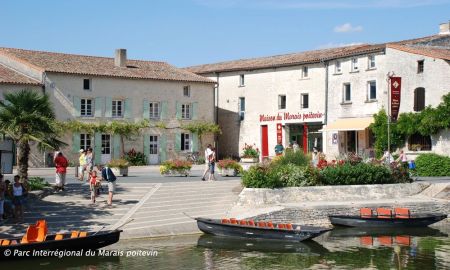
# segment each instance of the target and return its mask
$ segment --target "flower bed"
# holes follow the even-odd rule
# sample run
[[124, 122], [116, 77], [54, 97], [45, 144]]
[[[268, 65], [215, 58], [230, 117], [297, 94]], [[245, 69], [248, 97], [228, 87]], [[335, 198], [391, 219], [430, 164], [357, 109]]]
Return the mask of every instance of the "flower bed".
[[221, 174], [225, 176], [229, 176], [230, 175], [235, 176], [243, 171], [243, 169], [241, 165], [237, 162], [235, 160], [229, 159], [225, 159], [223, 160], [219, 160], [218, 164], [217, 162], [217, 167], [221, 170]]
[[169, 160], [162, 163], [161, 163], [160, 167], [160, 171], [161, 175], [171, 175], [188, 176], [192, 167], [192, 163], [188, 161], [180, 160]]
[[123, 159], [113, 159], [107, 164], [111, 169], [116, 176], [120, 175], [124, 176], [128, 176], [128, 171], [129, 163], [127, 160]]

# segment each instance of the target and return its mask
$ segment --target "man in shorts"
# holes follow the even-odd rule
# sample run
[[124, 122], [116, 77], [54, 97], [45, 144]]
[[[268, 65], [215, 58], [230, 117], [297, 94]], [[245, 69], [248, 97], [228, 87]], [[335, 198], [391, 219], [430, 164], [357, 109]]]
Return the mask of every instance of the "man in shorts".
[[101, 171], [102, 180], [104, 180], [107, 182], [108, 188], [108, 194], [109, 192], [107, 203], [108, 206], [111, 206], [112, 204], [113, 195], [115, 191], [116, 185], [116, 177], [110, 168], [106, 165], [107, 166], [98, 165], [98, 170]]

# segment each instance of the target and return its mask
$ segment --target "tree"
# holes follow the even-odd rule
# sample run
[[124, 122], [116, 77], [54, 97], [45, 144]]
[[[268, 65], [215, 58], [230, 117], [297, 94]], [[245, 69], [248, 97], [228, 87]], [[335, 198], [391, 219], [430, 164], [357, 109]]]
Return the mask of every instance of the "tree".
[[201, 147], [202, 145], [202, 139], [204, 135], [209, 134], [221, 134], [221, 130], [219, 126], [216, 124], [208, 122], [197, 121], [184, 125], [182, 125], [181, 128], [189, 131], [192, 133], [197, 134], [199, 141]]
[[[373, 115], [375, 122], [368, 127], [372, 130], [375, 138], [375, 142], [374, 146], [377, 157], [380, 157], [388, 148], [388, 134], [387, 121], [388, 117], [386, 113], [385, 109], [382, 108], [378, 113]], [[396, 123], [391, 122], [390, 127], [390, 137], [389, 135], [390, 143], [390, 147], [391, 151], [395, 149], [404, 145], [405, 139], [404, 135], [401, 132], [400, 133]]]
[[37, 142], [39, 150], [52, 149], [56, 149], [66, 144], [58, 139], [59, 131], [52, 106], [48, 96], [32, 90], [26, 89], [17, 92], [4, 94], [5, 101], [0, 101], [0, 132], [10, 137], [18, 147], [18, 174], [22, 180], [27, 179], [28, 175], [28, 164], [30, 152], [30, 142]]

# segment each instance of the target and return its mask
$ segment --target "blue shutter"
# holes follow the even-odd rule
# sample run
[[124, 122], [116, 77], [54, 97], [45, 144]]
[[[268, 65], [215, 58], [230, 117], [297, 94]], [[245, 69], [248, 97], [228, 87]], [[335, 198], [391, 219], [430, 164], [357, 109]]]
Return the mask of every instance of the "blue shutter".
[[127, 118], [131, 118], [132, 116], [131, 99], [127, 98], [126, 100], [125, 98], [124, 105], [124, 111], [125, 109], [124, 117]]
[[176, 105], [176, 118], [177, 120], [181, 120], [182, 114], [181, 105], [177, 100]]
[[175, 136], [175, 151], [181, 151], [181, 135], [180, 133], [176, 133]]
[[148, 134], [144, 134], [143, 138], [144, 142], [143, 143], [144, 151], [143, 151], [146, 158], [146, 162], [148, 165], [149, 161], [149, 157], [150, 153], [149, 154], [150, 150], [149, 152], [150, 144], [150, 135]]
[[192, 138], [192, 152], [196, 152], [198, 151], [198, 147], [199, 141], [198, 136], [195, 132], [194, 134], [191, 134]]
[[168, 115], [168, 102], [166, 101], [162, 101], [161, 104], [161, 120], [167, 119], [169, 118]]
[[95, 112], [94, 116], [97, 117], [102, 117], [103, 106], [103, 102], [104, 98], [102, 97], [96, 97], [95, 100]]
[[113, 158], [116, 159], [120, 158], [122, 153], [121, 152], [121, 142], [120, 135], [115, 134], [114, 136], [113, 134]]
[[77, 132], [73, 132], [72, 137], [73, 137], [72, 142], [72, 149], [73, 153], [78, 153], [80, 149], [80, 134]]
[[112, 98], [110, 97], [106, 97], [105, 100], [105, 117], [109, 118], [112, 117]]
[[96, 164], [100, 164], [101, 162], [101, 153], [102, 147], [101, 142], [102, 144], [101, 137], [101, 133], [97, 132], [96, 132], [94, 136], [94, 163]]
[[161, 134], [159, 137], [159, 148], [160, 162], [163, 162], [167, 160], [167, 156], [166, 137], [164, 134]]
[[74, 96], [73, 99], [73, 116], [76, 117], [80, 117], [81, 115], [81, 101], [80, 97], [78, 97]]
[[146, 99], [144, 99], [143, 102], [143, 119], [149, 119], [149, 101]]
[[193, 120], [197, 120], [198, 118], [198, 102], [194, 102], [193, 104], [192, 102], [192, 115], [191, 119]]

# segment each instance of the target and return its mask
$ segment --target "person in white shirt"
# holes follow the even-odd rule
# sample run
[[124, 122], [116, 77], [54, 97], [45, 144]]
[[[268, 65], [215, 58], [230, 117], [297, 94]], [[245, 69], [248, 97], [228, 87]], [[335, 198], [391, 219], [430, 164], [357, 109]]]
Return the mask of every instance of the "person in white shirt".
[[207, 173], [210, 172], [210, 164], [209, 159], [210, 161], [210, 156], [213, 154], [211, 149], [212, 147], [211, 143], [210, 145], [209, 143], [206, 148], [204, 153], [205, 163], [206, 164], [205, 169], [202, 177], [202, 181], [206, 181], [206, 179], [205, 178]]
[[392, 155], [389, 151], [385, 151], [385, 152], [380, 161], [384, 161], [385, 163], [389, 165], [390, 164], [394, 162], [395, 162], [395, 161]]

